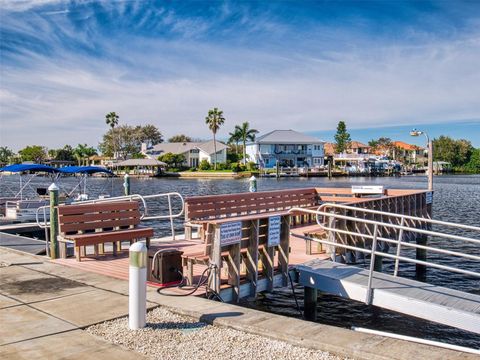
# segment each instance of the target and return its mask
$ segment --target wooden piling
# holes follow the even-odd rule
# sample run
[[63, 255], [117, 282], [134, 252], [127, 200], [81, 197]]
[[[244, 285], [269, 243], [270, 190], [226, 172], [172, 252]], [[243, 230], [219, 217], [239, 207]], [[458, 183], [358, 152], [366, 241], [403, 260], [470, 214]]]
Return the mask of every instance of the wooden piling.
[[304, 316], [305, 320], [315, 321], [317, 317], [317, 304], [318, 290], [315, 288], [308, 287], [304, 287]]

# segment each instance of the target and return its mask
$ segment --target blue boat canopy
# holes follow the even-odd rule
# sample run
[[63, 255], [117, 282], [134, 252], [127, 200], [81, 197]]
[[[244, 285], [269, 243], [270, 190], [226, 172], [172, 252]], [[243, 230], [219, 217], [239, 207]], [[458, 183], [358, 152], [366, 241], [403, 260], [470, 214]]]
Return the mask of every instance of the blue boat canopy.
[[58, 168], [56, 168], [49, 166], [41, 164], [12, 164], [14, 165], [9, 165], [2, 168], [0, 168], [0, 172], [4, 171], [11, 172], [23, 172], [27, 171], [34, 172], [43, 172], [56, 173], [60, 172]]
[[23, 172], [27, 171], [34, 172], [62, 173], [69, 174], [81, 173], [88, 174], [101, 173], [105, 173], [112, 176], [114, 175], [110, 170], [102, 167], [94, 166], [69, 166], [61, 168], [55, 168], [47, 165], [39, 164], [14, 164], [0, 168], [0, 172], [4, 171], [11, 172]]
[[104, 173], [114, 176], [113, 172], [108, 169], [102, 167], [94, 166], [66, 166], [68, 167], [64, 167], [57, 169], [59, 172], [68, 174], [81, 173], [91, 174], [96, 173]]

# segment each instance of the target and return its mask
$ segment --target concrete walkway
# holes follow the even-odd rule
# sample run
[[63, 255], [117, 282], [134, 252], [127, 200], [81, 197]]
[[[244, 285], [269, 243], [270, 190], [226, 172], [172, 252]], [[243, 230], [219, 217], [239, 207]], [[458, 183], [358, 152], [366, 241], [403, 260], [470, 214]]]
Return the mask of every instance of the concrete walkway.
[[[0, 267], [0, 351], [1, 359], [42, 358], [91, 359], [114, 358], [118, 359], [143, 358], [139, 353], [133, 353], [94, 337], [80, 330], [87, 326], [126, 315], [128, 311], [128, 282], [48, 262], [44, 258], [0, 248], [0, 263], [7, 263], [11, 266]], [[399, 359], [403, 360], [420, 359], [478, 359], [474, 355], [367, 334], [359, 333], [344, 329], [282, 316], [194, 297], [171, 297], [158, 294], [155, 288], [148, 288], [147, 295], [150, 308], [161, 305], [176, 313], [190, 316], [197, 320], [285, 341], [291, 344], [330, 352], [336, 355], [359, 359]]]
[[[126, 315], [128, 311], [128, 297], [121, 293], [115, 292], [115, 280], [101, 279], [85, 279], [79, 274], [74, 274], [61, 267], [53, 267], [48, 262], [44, 262], [42, 258], [0, 249], [0, 359], [140, 359], [144, 357], [137, 353], [129, 351], [88, 334], [81, 329], [87, 326]], [[150, 307], [156, 306], [150, 303]]]

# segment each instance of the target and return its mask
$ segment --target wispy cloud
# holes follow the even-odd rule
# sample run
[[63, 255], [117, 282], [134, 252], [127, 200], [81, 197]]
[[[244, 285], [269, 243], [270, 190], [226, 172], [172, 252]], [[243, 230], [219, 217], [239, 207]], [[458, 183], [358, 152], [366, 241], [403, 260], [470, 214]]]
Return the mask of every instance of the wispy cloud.
[[[293, 128], [304, 131], [332, 129], [341, 118], [353, 127], [458, 121], [465, 119], [480, 119], [480, 74], [477, 69], [480, 56], [480, 34], [475, 17], [470, 16], [467, 22], [455, 27], [459, 33], [440, 36], [428, 29], [405, 26], [398, 30], [409, 35], [407, 41], [388, 34], [371, 35], [370, 30], [375, 19], [351, 15], [349, 26], [314, 21], [307, 13], [286, 17], [275, 7], [265, 11], [228, 2], [204, 9], [152, 6], [130, 2], [95, 3], [78, 6], [57, 2], [46, 6], [29, 5], [13, 13], [1, 3], [6, 21], [0, 26], [3, 36], [0, 102], [2, 122], [0, 142], [17, 149], [23, 145], [36, 142], [52, 146], [88, 141], [95, 146], [105, 130], [104, 115], [112, 110], [120, 113], [120, 121], [135, 124], [152, 122], [168, 135], [182, 131], [196, 137], [209, 136], [202, 120], [210, 107], [217, 106], [223, 109], [227, 117], [225, 135], [237, 122], [248, 121], [261, 132], [277, 128]], [[359, 27], [369, 31], [356, 32]]]

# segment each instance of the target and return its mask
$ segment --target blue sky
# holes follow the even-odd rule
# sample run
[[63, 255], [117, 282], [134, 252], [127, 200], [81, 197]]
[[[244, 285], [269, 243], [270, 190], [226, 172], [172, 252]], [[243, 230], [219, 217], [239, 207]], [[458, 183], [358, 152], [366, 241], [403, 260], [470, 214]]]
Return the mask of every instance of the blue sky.
[[155, 124], [167, 137], [180, 132], [202, 139], [210, 136], [203, 120], [208, 110], [215, 106], [222, 108], [228, 121], [218, 135], [225, 138], [236, 124], [246, 121], [261, 132], [289, 128], [314, 134], [325, 140], [331, 140], [331, 134], [339, 120], [345, 120], [354, 138], [363, 141], [382, 136], [409, 141], [407, 130], [414, 126], [426, 130], [433, 137], [442, 134], [470, 139], [475, 146], [480, 146], [480, 3], [476, 1], [236, 1], [158, 1], [90, 1], [28, 0], [10, 1], [0, 0], [0, 55], [1, 65], [0, 98], [0, 144], [17, 150], [30, 143], [55, 147], [82, 142], [96, 146], [105, 130], [104, 115], [115, 110], [124, 124]]

